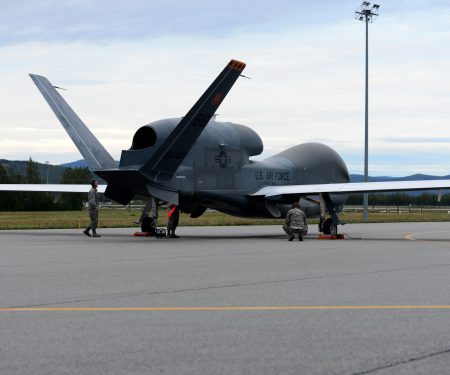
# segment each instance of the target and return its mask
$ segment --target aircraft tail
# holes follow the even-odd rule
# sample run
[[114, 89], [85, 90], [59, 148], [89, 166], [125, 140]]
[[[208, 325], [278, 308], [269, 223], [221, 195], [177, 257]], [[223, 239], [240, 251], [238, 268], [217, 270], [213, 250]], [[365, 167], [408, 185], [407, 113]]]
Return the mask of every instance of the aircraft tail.
[[227, 94], [241, 74], [246, 65], [245, 63], [232, 59], [184, 117], [142, 168], [169, 174], [173, 174], [182, 162], [203, 130], [214, 114]]
[[54, 86], [49, 82], [47, 78], [38, 75], [30, 74], [30, 76], [68, 134], [84, 158], [90, 169], [94, 170], [110, 168], [117, 168], [117, 163], [88, 128], [56, 90]]

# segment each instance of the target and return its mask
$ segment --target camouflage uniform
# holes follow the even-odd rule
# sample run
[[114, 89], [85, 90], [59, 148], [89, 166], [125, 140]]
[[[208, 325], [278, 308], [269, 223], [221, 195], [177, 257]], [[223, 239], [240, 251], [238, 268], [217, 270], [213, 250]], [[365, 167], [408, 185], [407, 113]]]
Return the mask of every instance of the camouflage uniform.
[[146, 204], [141, 214], [139, 221], [134, 222], [137, 224], [142, 224], [143, 221], [150, 216], [150, 212], [153, 212], [152, 220], [155, 224], [155, 226], [156, 226], [158, 219], [158, 208], [159, 202], [157, 198], [151, 197]]
[[298, 208], [294, 207], [288, 211], [286, 216], [285, 223], [283, 226], [283, 230], [290, 236], [290, 239], [293, 239], [295, 233], [296, 233], [302, 236], [307, 233], [307, 229], [306, 216], [304, 212]]
[[97, 190], [94, 186], [89, 190], [88, 197], [88, 209], [90, 221], [90, 225], [85, 229], [84, 234], [90, 236], [89, 232], [92, 228], [92, 230], [94, 237], [99, 237], [96, 232], [98, 221], [99, 198], [98, 195]]

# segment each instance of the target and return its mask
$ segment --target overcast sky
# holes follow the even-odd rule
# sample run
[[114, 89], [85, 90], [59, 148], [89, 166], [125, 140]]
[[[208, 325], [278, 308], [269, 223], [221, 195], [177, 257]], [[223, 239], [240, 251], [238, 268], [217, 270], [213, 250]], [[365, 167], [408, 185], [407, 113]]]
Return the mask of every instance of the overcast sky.
[[[265, 147], [263, 158], [296, 144], [310, 141], [326, 143], [341, 154], [352, 173], [362, 173], [364, 156], [364, 23], [354, 19], [354, 12], [361, 2], [344, 0], [303, 1], [165, 0], [129, 1], [47, 0], [0, 0], [0, 159], [25, 159], [31, 157], [39, 162], [62, 163], [81, 159], [80, 155], [29, 77], [29, 72], [44, 75], [54, 84], [68, 89], [61, 93], [114, 157], [119, 159], [121, 150], [129, 148], [133, 134], [142, 125], [162, 118], [183, 116], [231, 58], [247, 63], [244, 74], [253, 79], [239, 79], [219, 109], [219, 119], [248, 125], [262, 137]], [[450, 175], [450, 1], [389, 0], [380, 3], [380, 15], [369, 27], [370, 79], [370, 131], [369, 174], [401, 176], [416, 173]]]

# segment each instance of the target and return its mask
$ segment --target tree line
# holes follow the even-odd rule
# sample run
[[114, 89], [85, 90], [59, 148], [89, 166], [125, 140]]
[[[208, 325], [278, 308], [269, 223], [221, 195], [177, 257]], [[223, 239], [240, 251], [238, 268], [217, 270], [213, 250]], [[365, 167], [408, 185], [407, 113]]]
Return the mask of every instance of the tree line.
[[[63, 210], [78, 210], [82, 208], [83, 203], [86, 199], [87, 193], [61, 193], [61, 194], [41, 192], [0, 192], [0, 211], [40, 211]], [[41, 177], [38, 171], [38, 164], [30, 158], [27, 163], [25, 173], [20, 174], [9, 168], [0, 164], [0, 184], [40, 184], [46, 182]], [[66, 168], [60, 182], [62, 184], [89, 184], [93, 177], [93, 175], [88, 168]]]
[[[368, 197], [369, 199], [369, 206], [408, 206], [410, 205], [415, 207], [434, 206], [450, 206], [450, 194], [443, 194], [439, 202], [438, 199], [438, 193], [423, 192], [419, 194], [397, 193], [369, 193]], [[347, 200], [346, 205], [363, 205], [363, 194], [351, 194]]]

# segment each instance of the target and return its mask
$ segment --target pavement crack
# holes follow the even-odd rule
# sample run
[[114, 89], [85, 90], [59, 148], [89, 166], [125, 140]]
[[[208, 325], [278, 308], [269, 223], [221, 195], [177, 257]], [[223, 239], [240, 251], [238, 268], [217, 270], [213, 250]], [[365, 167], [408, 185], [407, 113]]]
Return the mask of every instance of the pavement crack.
[[354, 375], [363, 375], [370, 374], [387, 369], [393, 368], [399, 366], [416, 362], [439, 356], [439, 355], [450, 354], [450, 348], [449, 348], [436, 352], [434, 352], [419, 356], [410, 358], [408, 359], [398, 361], [381, 366], [371, 369], [359, 372], [353, 373], [351, 374]]
[[10, 308], [21, 308], [44, 307], [58, 305], [64, 305], [87, 302], [91, 302], [105, 300], [110, 300], [134, 297], [138, 297], [169, 294], [215, 290], [220, 289], [267, 285], [283, 283], [308, 281], [313, 280], [321, 280], [332, 279], [342, 277], [350, 277], [367, 275], [372, 274], [380, 274], [384, 273], [417, 270], [435, 268], [449, 267], [450, 264], [428, 265], [422, 266], [372, 271], [364, 272], [347, 273], [321, 276], [314, 276], [299, 278], [284, 279], [278, 280], [260, 281], [236, 283], [198, 287], [167, 290], [143, 291], [106, 295], [89, 298], [82, 298], [65, 301], [51, 302], [39, 304], [35, 304], [7, 307]]

